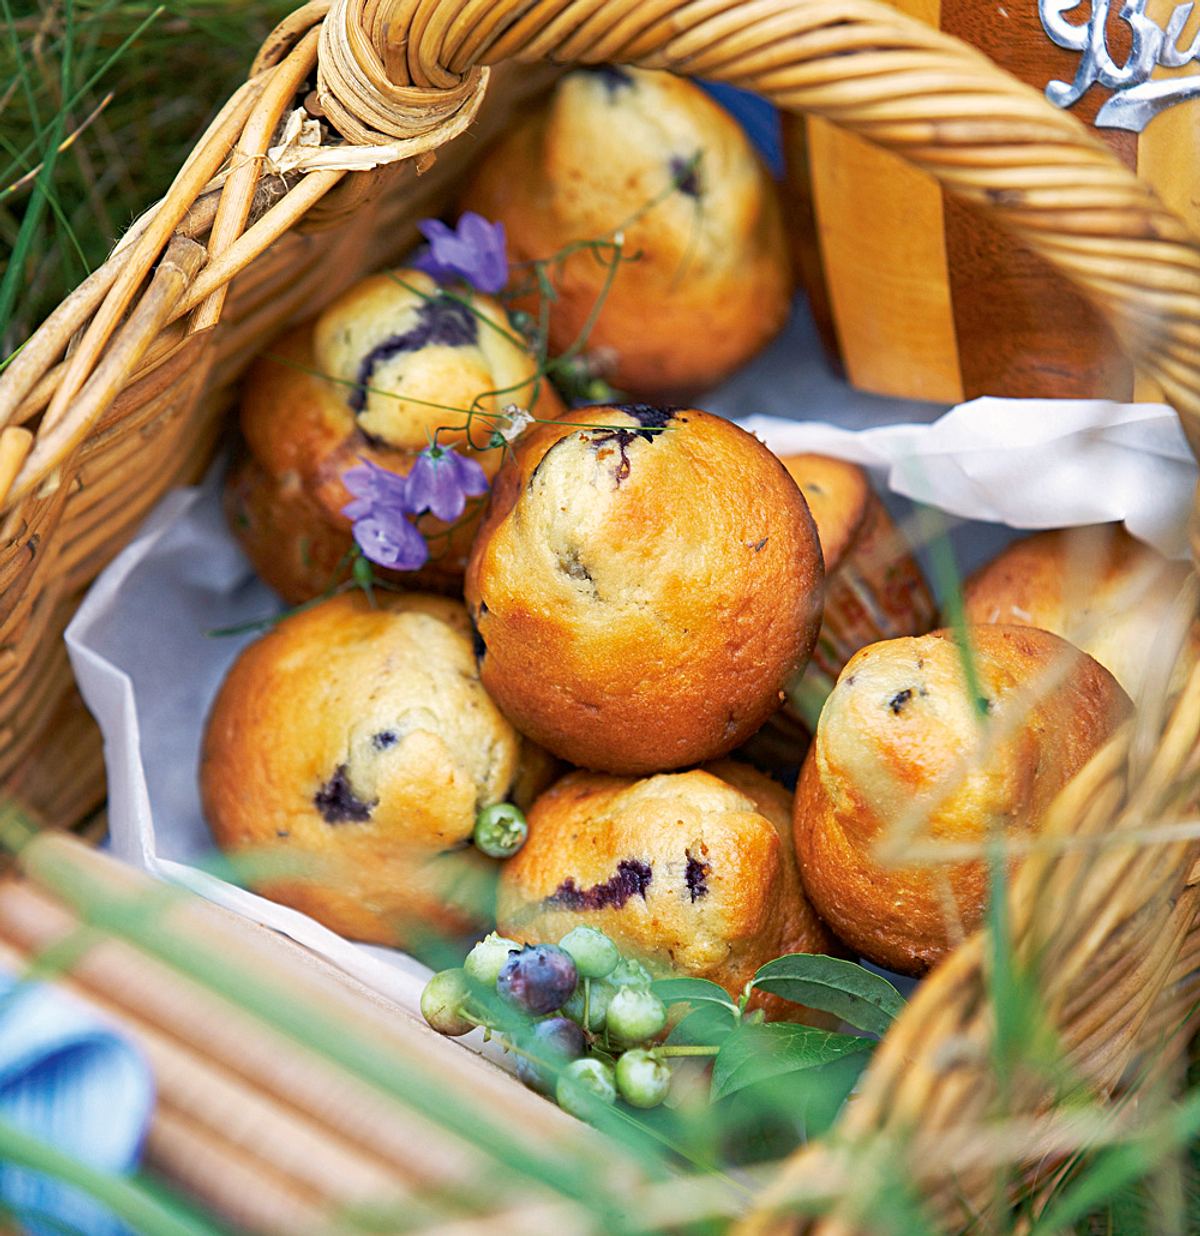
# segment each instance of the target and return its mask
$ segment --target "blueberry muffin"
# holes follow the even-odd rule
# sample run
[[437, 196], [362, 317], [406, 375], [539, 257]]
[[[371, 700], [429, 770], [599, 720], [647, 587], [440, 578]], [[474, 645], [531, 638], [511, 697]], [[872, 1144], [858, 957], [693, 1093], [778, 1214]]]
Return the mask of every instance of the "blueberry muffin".
[[817, 534], [802, 495], [779, 461], [756, 439], [722, 418], [693, 410], [627, 405], [579, 409], [559, 423], [540, 425], [521, 438], [495, 481], [491, 503], [471, 554], [465, 587], [477, 634], [483, 681], [492, 697], [522, 732], [570, 763], [604, 771], [634, 774], [684, 767], [725, 754], [754, 732], [780, 703], [782, 685], [804, 665], [815, 641], [821, 616], [822, 566]]
[[479, 808], [507, 799], [519, 774], [521, 739], [481, 687], [463, 606], [447, 599], [410, 593], [380, 595], [377, 608], [358, 592], [330, 599], [285, 619], [240, 655], [221, 688], [207, 723], [200, 776], [205, 813], [219, 847], [234, 854], [252, 853], [258, 890], [355, 939], [402, 946], [429, 934], [462, 931], [488, 923], [495, 865], [468, 846]]
[[782, 456], [782, 462], [803, 493], [817, 528], [825, 565], [826, 593], [821, 631], [808, 668], [788, 686], [786, 712], [799, 721], [813, 721], [844, 665], [860, 648], [882, 640], [925, 633], [934, 625], [935, 605], [911, 549], [871, 487], [865, 471], [852, 463], [816, 454]]
[[[453, 446], [479, 463], [490, 478], [499, 466], [503, 451], [488, 448], [497, 420], [478, 415], [469, 426], [464, 410], [476, 405], [484, 413], [499, 413], [510, 403], [534, 408], [535, 414], [553, 416], [563, 409], [548, 382], [536, 380], [536, 360], [523, 346], [498, 302], [474, 293], [468, 306], [441, 291], [428, 274], [403, 269], [368, 277], [340, 297], [319, 316], [276, 341], [250, 370], [242, 389], [240, 423], [251, 460], [232, 474], [227, 502], [234, 531], [258, 571], [292, 604], [320, 594], [339, 571], [346, 573], [352, 526], [342, 511], [352, 501], [342, 476], [365, 459], [405, 476], [437, 432], [439, 446]], [[463, 518], [448, 526], [427, 513], [416, 520], [429, 545], [430, 559], [419, 571], [390, 574], [392, 581], [452, 593], [458, 590], [483, 503], [481, 499], [469, 503]]]
[[[1014, 544], [969, 579], [964, 589], [964, 607], [970, 622], [1021, 624], [1048, 630], [1074, 643], [1111, 672], [1136, 702], [1150, 676], [1161, 688], [1179, 689], [1195, 664], [1200, 646], [1200, 626], [1193, 622], [1188, 632], [1172, 613], [1194, 568], [1188, 563], [1171, 561], [1129, 535], [1118, 523], [1038, 533]], [[1163, 665], [1164, 656], [1174, 663]]]
[[[529, 816], [530, 835], [522, 851], [503, 865], [498, 896], [498, 924], [503, 935], [530, 943], [554, 942], [581, 922], [605, 930], [624, 951], [642, 960], [654, 973], [706, 978], [737, 996], [760, 965], [789, 951], [829, 953], [838, 947], [806, 901], [798, 881], [790, 836], [791, 797], [783, 788], [744, 765], [721, 760], [702, 769], [636, 779], [576, 771], [567, 775], [536, 801]], [[772, 1013], [799, 1013], [797, 1006], [768, 998]]]
[[[571, 73], [561, 80], [547, 106], [510, 130], [482, 162], [464, 206], [505, 224], [512, 263], [552, 257], [570, 243], [622, 235], [623, 252], [588, 342], [592, 350], [612, 357], [614, 385], [642, 397], [686, 398], [718, 382], [760, 350], [782, 327], [789, 309], [793, 281], [775, 185], [737, 122], [695, 84], [667, 73], [605, 66]], [[551, 351], [563, 351], [578, 337], [610, 278], [611, 261], [581, 249], [553, 267], [556, 296], [550, 321]]]
[[[980, 625], [969, 630], [978, 697], [968, 688], [962, 652], [948, 631], [878, 643], [862, 650], [847, 664], [824, 708], [795, 793], [794, 828], [802, 881], [812, 904], [838, 936], [875, 963], [913, 975], [928, 970], [981, 921], [987, 898], [987, 864], [962, 852], [963, 845], [979, 854], [994, 829], [1009, 843], [1027, 840], [1037, 833], [1055, 796], [1112, 736], [1131, 711], [1128, 698], [1108, 671], [1064, 640], [1038, 629]], [[956, 854], [939, 860], [938, 845], [955, 846]]]

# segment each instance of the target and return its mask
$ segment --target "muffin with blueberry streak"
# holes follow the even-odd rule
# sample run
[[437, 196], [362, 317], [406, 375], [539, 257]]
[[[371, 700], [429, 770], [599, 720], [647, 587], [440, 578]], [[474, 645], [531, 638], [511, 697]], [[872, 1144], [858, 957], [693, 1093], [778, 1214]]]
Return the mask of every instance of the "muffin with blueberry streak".
[[[555, 942], [580, 923], [597, 927], [656, 974], [708, 978], [736, 997], [760, 965], [787, 952], [833, 953], [838, 947], [805, 898], [798, 877], [790, 833], [791, 797], [781, 786], [744, 765], [725, 760], [685, 772], [634, 779], [576, 771], [567, 775], [539, 798], [529, 814], [529, 836], [523, 849], [502, 867], [498, 897], [498, 926], [503, 935], [529, 943]], [[772, 1015], [800, 1016], [799, 1007], [769, 996], [765, 1002]]]
[[738, 123], [693, 82], [662, 72], [603, 66], [570, 73], [560, 82], [546, 107], [511, 129], [483, 161], [465, 196], [467, 206], [506, 225], [512, 261], [549, 258], [573, 243], [620, 235], [622, 261], [611, 271], [611, 251], [585, 245], [552, 269], [557, 295], [550, 322], [551, 352], [562, 352], [578, 337], [601, 297], [604, 302], [587, 342], [590, 349], [615, 359], [610, 381], [640, 397], [684, 398], [713, 385], [750, 358], [779, 331], [788, 314], [792, 281], [775, 185]]
[[488, 697], [480, 682], [463, 606], [445, 598], [413, 593], [379, 593], [374, 608], [360, 591], [336, 597], [292, 615], [243, 651], [220, 689], [207, 724], [200, 776], [205, 814], [217, 843], [228, 852], [253, 855], [256, 886], [263, 894], [298, 909], [352, 939], [402, 945], [426, 934], [464, 931], [489, 921], [495, 864], [468, 846], [479, 809], [516, 797], [518, 786], [531, 795], [544, 787], [549, 770], [544, 752], [524, 752], [521, 737]]
[[[497, 301], [476, 291], [449, 292], [423, 271], [405, 268], [365, 278], [335, 301], [319, 317], [277, 340], [251, 369], [243, 386], [240, 419], [248, 457], [233, 473], [226, 496], [231, 525], [258, 570], [289, 602], [298, 603], [319, 594], [330, 584], [330, 564], [342, 563], [351, 547], [351, 524], [343, 509], [353, 501], [343, 476], [366, 461], [406, 476], [431, 443], [477, 462], [489, 478], [498, 468], [503, 451], [489, 448], [495, 431], [508, 423], [496, 417], [510, 404], [533, 409], [535, 416], [555, 415], [562, 407], [548, 382], [537, 378], [537, 364]], [[482, 503], [474, 500], [460, 516], [445, 522], [432, 513], [414, 517], [429, 546], [429, 560], [420, 570], [396, 575], [399, 583], [449, 592], [458, 589]], [[472, 407], [487, 415], [466, 417]]]

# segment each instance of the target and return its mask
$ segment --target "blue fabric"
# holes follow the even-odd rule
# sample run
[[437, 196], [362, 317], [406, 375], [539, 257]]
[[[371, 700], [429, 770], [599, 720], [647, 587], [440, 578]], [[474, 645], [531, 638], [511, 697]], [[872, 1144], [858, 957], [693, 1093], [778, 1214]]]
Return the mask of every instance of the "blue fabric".
[[777, 178], [783, 176], [784, 166], [780, 114], [773, 104], [755, 93], [721, 83], [701, 81], [700, 85], [739, 121], [773, 174]]
[[[98, 1020], [87, 1007], [45, 984], [21, 983], [0, 972], [0, 1120], [70, 1156], [108, 1173], [129, 1173], [136, 1167], [153, 1105], [154, 1091], [151, 1070], [133, 1046]], [[71, 1230], [91, 1236], [124, 1236], [129, 1230], [89, 1196], [59, 1181], [4, 1161], [3, 1144], [0, 1140], [0, 1199], [33, 1236], [57, 1236]]]

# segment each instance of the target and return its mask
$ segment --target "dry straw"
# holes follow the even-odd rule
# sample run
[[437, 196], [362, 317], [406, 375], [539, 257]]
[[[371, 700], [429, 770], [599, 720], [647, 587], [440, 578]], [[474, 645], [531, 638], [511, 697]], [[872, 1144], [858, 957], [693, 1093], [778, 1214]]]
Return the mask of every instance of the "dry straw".
[[[81, 732], [59, 635], [80, 593], [169, 486], [194, 476], [211, 453], [232, 380], [280, 326], [310, 315], [364, 272], [396, 258], [413, 242], [415, 220], [444, 209], [481, 142], [455, 140], [473, 123], [483, 137], [501, 127], [519, 99], [544, 85], [546, 74], [505, 62], [625, 62], [756, 88], [782, 106], [824, 117], [901, 155], [1004, 225], [1093, 299], [1145, 373], [1159, 381], [1194, 447], [1200, 446], [1200, 252], [1183, 225], [1079, 123], [957, 41], [869, 0], [313, 0], [280, 25], [258, 54], [250, 80], [224, 105], [161, 201], [134, 224], [111, 258], [51, 315], [0, 378], [0, 773], [16, 790], [45, 795], [63, 819], [93, 803], [101, 791], [94, 754], [80, 760]], [[1186, 1034], [1197, 995], [1194, 866], [1198, 850], [1194, 821], [1200, 677], [1194, 676], [1175, 705], [1145, 709], [1141, 730], [1114, 743], [1060, 799], [1049, 835], [1063, 842], [1032, 851], [1001, 908], [1014, 952], [998, 957], [985, 934], [966, 941], [926, 984], [888, 1037], [833, 1142], [805, 1151], [778, 1176], [744, 1231], [782, 1231], [778, 1209], [829, 1191], [886, 1145], [947, 1223], [960, 1224], [994, 1196], [996, 1161], [1017, 1161], [1029, 1189], [1051, 1182], [1081, 1133], [1049, 1111], [1055, 1088], [1041, 1070], [996, 1067], [1005, 1007], [994, 995], [1032, 983], [1051, 1020], [1050, 1035], [1082, 1090], [1101, 1097], [1116, 1088], [1140, 1049], [1151, 1049], [1160, 1067]], [[146, 1028], [147, 1044], [182, 1087], [168, 1098], [153, 1145], [184, 1179], [188, 1162], [210, 1162], [209, 1178], [242, 1179], [228, 1143], [206, 1138], [188, 1084], [223, 1085], [145, 1010], [127, 1002], [118, 1015]], [[353, 1121], [325, 1126], [337, 1187], [349, 1199], [398, 1176], [401, 1167], [378, 1142], [366, 1147]], [[108, 1001], [120, 976], [136, 988], [144, 971], [114, 950], [97, 950], [75, 979]], [[300, 1109], [301, 1144], [322, 1100], [264, 1085], [248, 1111], [264, 1130], [279, 1118], [279, 1103]], [[279, 1214], [307, 1215], [314, 1197], [290, 1185], [293, 1162], [256, 1160], [253, 1179], [272, 1182]], [[32, 893], [7, 899], [0, 931], [9, 952], [34, 947], [18, 913], [51, 915]], [[848, 1188], [824, 1231], [855, 1230], [854, 1189]], [[524, 1198], [512, 1214], [549, 1228], [555, 1214]], [[991, 1142], [960, 1135], [1002, 1115]], [[219, 1040], [221, 1017], [205, 1021]]]

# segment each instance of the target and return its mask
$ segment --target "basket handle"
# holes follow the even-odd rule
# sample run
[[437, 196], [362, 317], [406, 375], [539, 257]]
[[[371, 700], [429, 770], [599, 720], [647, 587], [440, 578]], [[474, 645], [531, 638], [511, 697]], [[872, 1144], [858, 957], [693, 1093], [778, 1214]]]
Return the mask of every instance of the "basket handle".
[[[1162, 387], [1200, 458], [1200, 249], [1184, 224], [1082, 124], [962, 42], [874, 0], [310, 0], [277, 27], [258, 54], [251, 79], [225, 107], [141, 232], [39, 329], [0, 379], [0, 433], [48, 406], [36, 438], [8, 436], [0, 509], [13, 508], [61, 464], [107, 407], [92, 379], [117, 328], [173, 233], [193, 236], [206, 212], [193, 205], [220, 196], [204, 267], [161, 324], [195, 309], [191, 329], [215, 323], [229, 282], [284, 231], [293, 226], [348, 174], [414, 158], [418, 166], [470, 124], [486, 89], [489, 65], [508, 60], [630, 64], [716, 80], [758, 91], [785, 109], [821, 116], [911, 161], [957, 197], [978, 205], [1082, 291], [1100, 310], [1135, 363]], [[344, 141], [306, 150], [293, 161], [287, 192], [251, 222], [254, 192], [277, 189], [266, 155], [272, 132], [315, 63], [319, 104]], [[54, 365], [74, 330], [87, 323], [70, 359]], [[225, 159], [233, 169], [218, 190], [212, 178]], [[47, 426], [59, 426], [53, 445], [39, 441]]]
[[1194, 451], [1200, 454], [1200, 251], [1185, 225], [1079, 121], [957, 39], [872, 0], [334, 0], [322, 34], [321, 98], [361, 101], [365, 87], [376, 119], [411, 93], [470, 91], [477, 66], [505, 61], [618, 62], [718, 80], [757, 91], [783, 108], [823, 117], [894, 152], [931, 175], [952, 194], [982, 208], [1090, 297], [1143, 372], [1157, 381], [1180, 416]]

